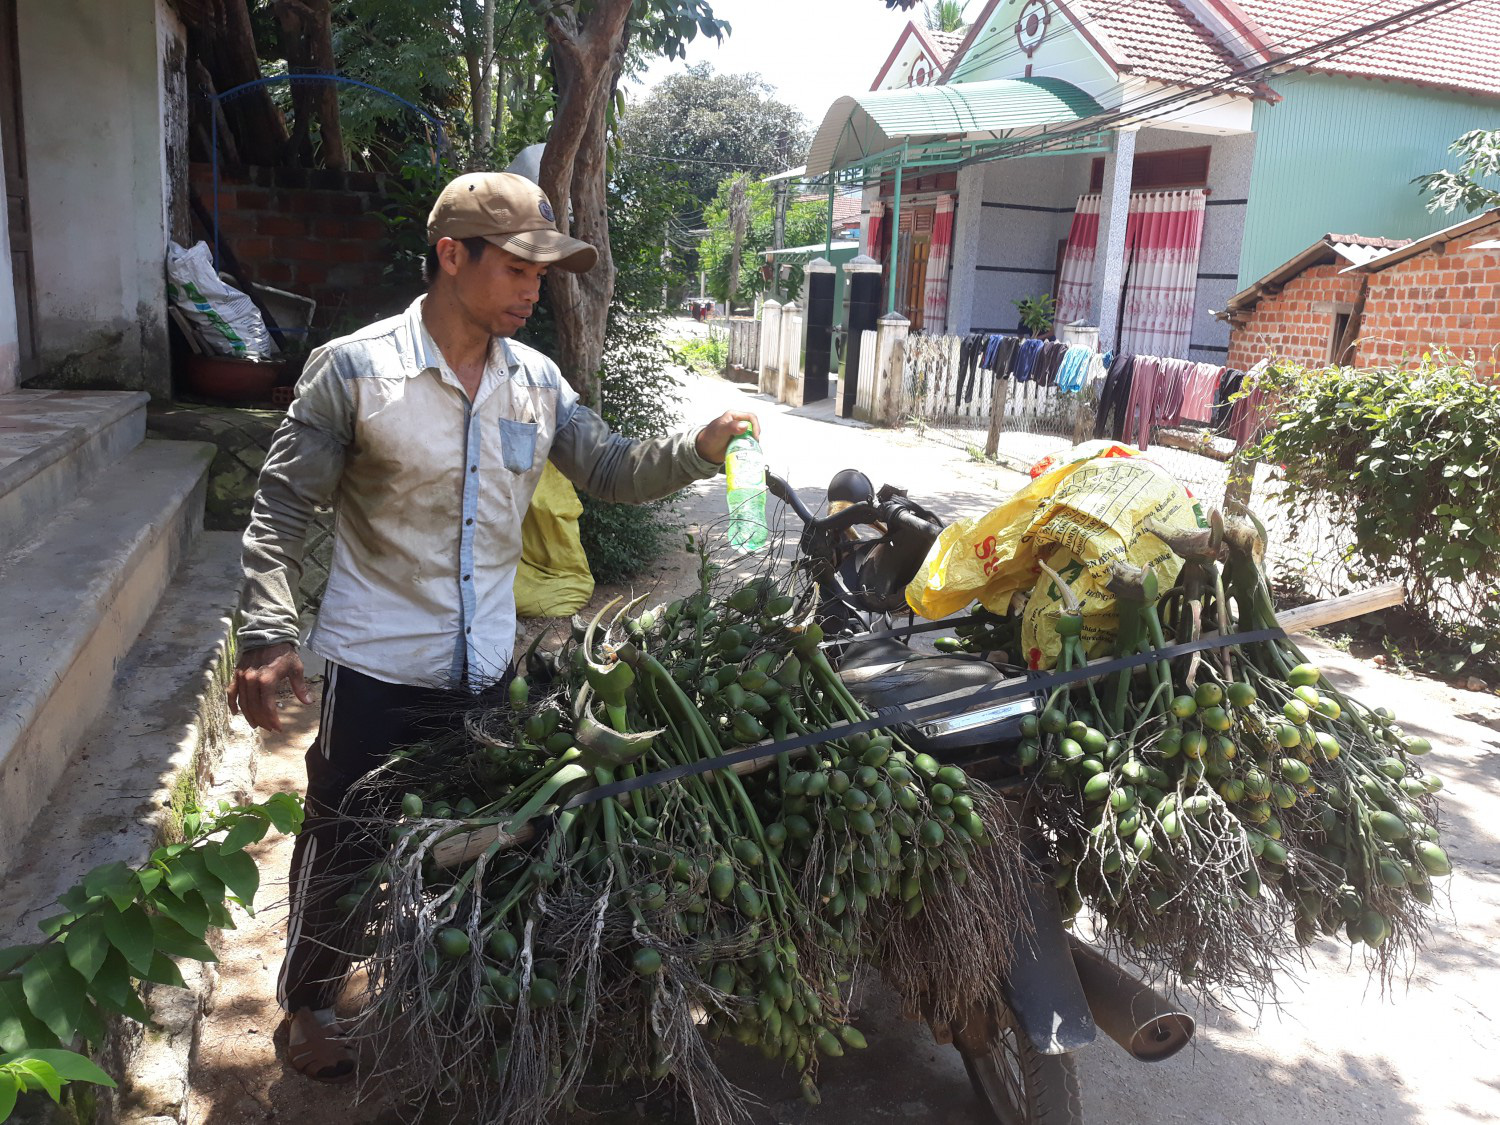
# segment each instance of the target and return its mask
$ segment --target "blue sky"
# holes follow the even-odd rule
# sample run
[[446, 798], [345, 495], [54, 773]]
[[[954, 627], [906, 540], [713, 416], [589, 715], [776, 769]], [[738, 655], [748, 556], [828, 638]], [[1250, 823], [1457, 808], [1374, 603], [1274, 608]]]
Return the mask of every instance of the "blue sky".
[[722, 45], [700, 40], [689, 47], [687, 61], [658, 62], [645, 73], [643, 83], [627, 85], [627, 95], [633, 98], [668, 75], [698, 62], [710, 62], [717, 71], [729, 73], [758, 72], [777, 89], [781, 99], [799, 108], [815, 129], [831, 102], [840, 95], [867, 90], [909, 18], [921, 21], [920, 4], [910, 14], [886, 9], [880, 0], [711, 0], [715, 15], [730, 22], [734, 30]]

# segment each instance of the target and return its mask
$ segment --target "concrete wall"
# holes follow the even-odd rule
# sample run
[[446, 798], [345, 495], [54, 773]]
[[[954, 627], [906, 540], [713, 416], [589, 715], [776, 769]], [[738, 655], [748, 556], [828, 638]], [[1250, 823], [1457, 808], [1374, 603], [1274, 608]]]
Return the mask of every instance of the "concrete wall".
[[[147, 390], [162, 397], [169, 393], [164, 262], [168, 235], [169, 184], [166, 119], [183, 108], [164, 104], [163, 59], [181, 38], [163, 0], [122, 4], [114, 0], [51, 0], [20, 5], [18, 14], [22, 84], [36, 285], [39, 385]], [[180, 45], [169, 64], [181, 68]]]
[[[11, 260], [8, 227], [8, 207], [0, 206], [0, 395], [15, 388], [18, 382], [19, 352], [19, 339], [14, 287], [11, 270]], [[4, 182], [3, 153], [0, 153], [0, 185]]]
[[[1091, 162], [1089, 155], [1022, 158], [998, 161], [984, 166], [983, 193], [976, 231], [955, 230], [955, 238], [973, 240], [973, 294], [967, 324], [970, 331], [1010, 331], [1019, 325], [1015, 299], [1052, 293], [1059, 241], [1067, 237], [1078, 196], [1087, 191]], [[956, 267], [965, 257], [955, 255]]]
[[1208, 136], [1169, 129], [1142, 129], [1137, 139], [1137, 153], [1210, 145], [1211, 149], [1207, 198], [1199, 264], [1190, 353], [1186, 358], [1202, 362], [1225, 363], [1229, 344], [1228, 326], [1211, 314], [1222, 308], [1238, 290], [1238, 272], [1255, 147], [1255, 135]]
[[[972, 212], [961, 194], [977, 181], [972, 171], [961, 184], [959, 220], [955, 235], [953, 299], [964, 302], [966, 321], [956, 311], [950, 319], [956, 331], [1012, 330], [1018, 325], [1013, 300], [1052, 291], [1058, 242], [1067, 238], [1078, 196], [1087, 191], [1093, 156], [1077, 155], [1002, 160], [982, 166], [982, 203], [973, 222], [962, 221]], [[1170, 129], [1142, 130], [1137, 139], [1137, 153], [1210, 146], [1209, 194], [1200, 259], [1190, 359], [1224, 363], [1229, 343], [1227, 326], [1212, 316], [1234, 294], [1255, 141], [1252, 135], [1213, 136]], [[961, 271], [973, 274], [969, 285], [958, 282]]]

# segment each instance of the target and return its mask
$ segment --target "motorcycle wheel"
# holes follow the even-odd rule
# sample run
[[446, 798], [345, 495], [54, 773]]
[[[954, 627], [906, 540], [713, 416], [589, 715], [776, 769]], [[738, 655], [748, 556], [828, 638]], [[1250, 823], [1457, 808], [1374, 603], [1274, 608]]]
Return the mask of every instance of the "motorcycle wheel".
[[1080, 1088], [1075, 1063], [1070, 1054], [1050, 1055], [1038, 1051], [1022, 1031], [1009, 1008], [1002, 1006], [996, 1014], [994, 1043], [980, 1050], [954, 1040], [974, 1091], [990, 1120], [1002, 1125], [1083, 1125]]

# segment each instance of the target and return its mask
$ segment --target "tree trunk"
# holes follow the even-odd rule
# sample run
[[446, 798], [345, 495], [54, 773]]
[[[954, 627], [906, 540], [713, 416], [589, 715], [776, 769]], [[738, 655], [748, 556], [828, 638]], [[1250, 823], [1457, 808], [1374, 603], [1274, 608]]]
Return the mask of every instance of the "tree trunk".
[[[336, 70], [331, 33], [331, 0], [274, 0], [273, 9], [282, 34], [282, 51], [288, 65], [288, 74], [331, 74]], [[337, 83], [322, 81], [293, 81], [291, 85], [295, 122], [289, 145], [292, 159], [312, 164], [314, 160], [310, 137], [311, 122], [316, 118], [320, 126], [321, 162], [326, 168], [344, 168], [344, 152], [338, 112]]]
[[[339, 107], [339, 85], [334, 82], [318, 82], [314, 88], [321, 133], [323, 166], [332, 169], [343, 169], [346, 165]], [[308, 52], [314, 71], [325, 74], [336, 74], [337, 68], [331, 25], [333, 0], [311, 0], [313, 15], [309, 28]]]
[[600, 375], [606, 322], [617, 273], [610, 248], [606, 185], [607, 114], [623, 64], [631, 0], [598, 0], [586, 16], [579, 16], [573, 4], [557, 4], [550, 0], [531, 0], [544, 17], [552, 45], [557, 98], [553, 122], [540, 167], [540, 182], [553, 204], [558, 230], [590, 243], [598, 251], [598, 263], [585, 275], [553, 270], [547, 281], [556, 316], [558, 353], [555, 357], [563, 374], [585, 402], [596, 406], [600, 400]]
[[474, 118], [477, 127], [476, 146], [481, 152], [487, 152], [493, 142], [493, 105], [495, 85], [495, 0], [484, 0], [481, 39], [481, 62], [478, 88], [475, 95]]
[[740, 286], [741, 258], [748, 216], [746, 193], [746, 178], [743, 174], [736, 177], [731, 186], [728, 201], [728, 207], [731, 232], [731, 249], [728, 271], [726, 299], [726, 314], [732, 316], [734, 303]]
[[[258, 54], [246, 0], [216, 0], [208, 17], [189, 26], [189, 41], [192, 52], [210, 74], [215, 91], [224, 92], [261, 78]], [[234, 129], [234, 143], [225, 145], [226, 153], [233, 148], [247, 164], [275, 164], [286, 142], [286, 124], [265, 87], [256, 87], [219, 104], [224, 121]]]

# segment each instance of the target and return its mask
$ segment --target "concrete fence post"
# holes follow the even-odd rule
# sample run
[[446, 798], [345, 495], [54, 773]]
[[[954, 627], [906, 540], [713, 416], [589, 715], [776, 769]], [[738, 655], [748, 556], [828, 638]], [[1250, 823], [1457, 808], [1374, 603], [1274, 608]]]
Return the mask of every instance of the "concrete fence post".
[[779, 384], [779, 362], [781, 351], [781, 304], [773, 299], [764, 302], [762, 310], [758, 389], [762, 393], [775, 395]]
[[877, 322], [875, 375], [876, 391], [873, 400], [874, 422], [895, 427], [901, 424], [899, 412], [904, 361], [904, 345], [909, 332], [910, 322], [905, 316], [893, 311], [881, 316]]
[[780, 383], [777, 392], [778, 401], [794, 406], [802, 406], [802, 337], [803, 317], [796, 301], [790, 301], [782, 308], [781, 335]]

